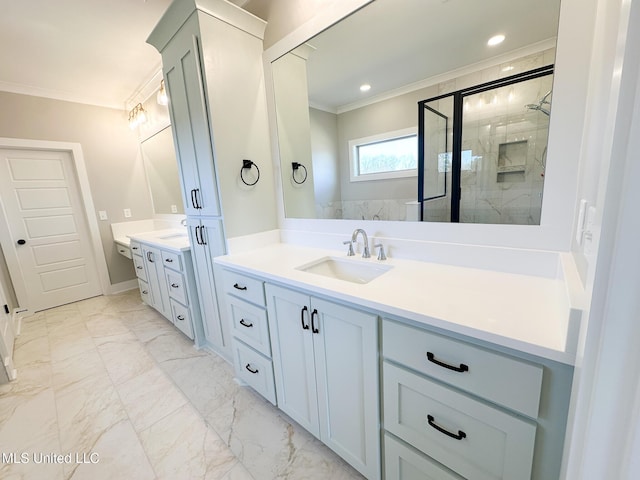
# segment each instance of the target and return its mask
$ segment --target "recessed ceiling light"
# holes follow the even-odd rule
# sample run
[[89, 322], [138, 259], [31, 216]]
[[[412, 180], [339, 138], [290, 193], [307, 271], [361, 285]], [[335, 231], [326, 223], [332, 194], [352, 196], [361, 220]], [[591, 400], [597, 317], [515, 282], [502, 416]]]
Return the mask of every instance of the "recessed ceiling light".
[[367, 84], [364, 84], [360, 86], [360, 91], [363, 92], [369, 91], [371, 89], [371, 85]]
[[487, 45], [492, 46], [493, 46], [497, 45], [501, 43], [505, 40], [505, 36], [501, 34], [492, 37], [488, 40]]

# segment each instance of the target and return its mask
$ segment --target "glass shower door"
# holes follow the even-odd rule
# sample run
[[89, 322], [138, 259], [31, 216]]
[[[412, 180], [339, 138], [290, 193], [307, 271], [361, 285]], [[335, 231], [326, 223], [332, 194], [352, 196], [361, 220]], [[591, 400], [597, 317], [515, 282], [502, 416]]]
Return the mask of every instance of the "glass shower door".
[[452, 97], [448, 97], [421, 104], [423, 110], [419, 120], [419, 147], [422, 151], [419, 156], [418, 196], [421, 210], [421, 220], [428, 221], [448, 222], [450, 218], [450, 201], [449, 194], [451, 187], [449, 171], [451, 167], [451, 152], [450, 147], [451, 127], [449, 119], [452, 115], [453, 109]]

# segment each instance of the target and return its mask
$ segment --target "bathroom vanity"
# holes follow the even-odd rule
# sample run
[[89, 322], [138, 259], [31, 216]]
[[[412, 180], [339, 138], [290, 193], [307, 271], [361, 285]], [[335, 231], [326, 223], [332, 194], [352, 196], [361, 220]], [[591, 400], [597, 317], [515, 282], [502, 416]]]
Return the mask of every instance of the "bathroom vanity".
[[196, 288], [195, 277], [191, 256], [191, 249], [186, 231], [177, 228], [130, 235], [130, 249], [143, 301], [158, 311], [179, 330], [199, 347], [205, 344], [204, 326]]
[[374, 258], [348, 257], [339, 251], [276, 243], [250, 252], [219, 257], [214, 261], [225, 269], [227, 300], [233, 334], [234, 364], [237, 376], [311, 432], [367, 478], [406, 479], [412, 478], [549, 479], [559, 476], [573, 370], [575, 300], [568, 291], [571, 274], [554, 278], [391, 258], [383, 262]]

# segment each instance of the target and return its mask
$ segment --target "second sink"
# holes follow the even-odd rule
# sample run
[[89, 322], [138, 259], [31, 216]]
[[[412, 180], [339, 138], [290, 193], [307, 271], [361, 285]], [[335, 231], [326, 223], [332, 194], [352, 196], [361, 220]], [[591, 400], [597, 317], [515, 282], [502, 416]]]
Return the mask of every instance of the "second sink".
[[364, 284], [368, 283], [386, 272], [393, 267], [389, 265], [378, 265], [370, 263], [361, 262], [356, 260], [349, 260], [337, 257], [324, 257], [313, 262], [297, 267], [296, 269], [310, 273], [338, 279], [353, 283]]

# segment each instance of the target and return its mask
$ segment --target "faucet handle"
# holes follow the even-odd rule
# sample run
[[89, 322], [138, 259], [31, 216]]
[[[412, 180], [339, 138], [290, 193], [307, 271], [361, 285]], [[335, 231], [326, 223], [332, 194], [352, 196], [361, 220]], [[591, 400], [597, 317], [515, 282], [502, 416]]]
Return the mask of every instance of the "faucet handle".
[[374, 248], [379, 248], [377, 259], [381, 261], [388, 259], [385, 253], [383, 244], [379, 243], [378, 244], [374, 244]]
[[350, 240], [348, 240], [343, 242], [344, 245], [349, 245], [348, 249], [347, 256], [354, 256], [355, 254], [353, 247], [353, 242]]

